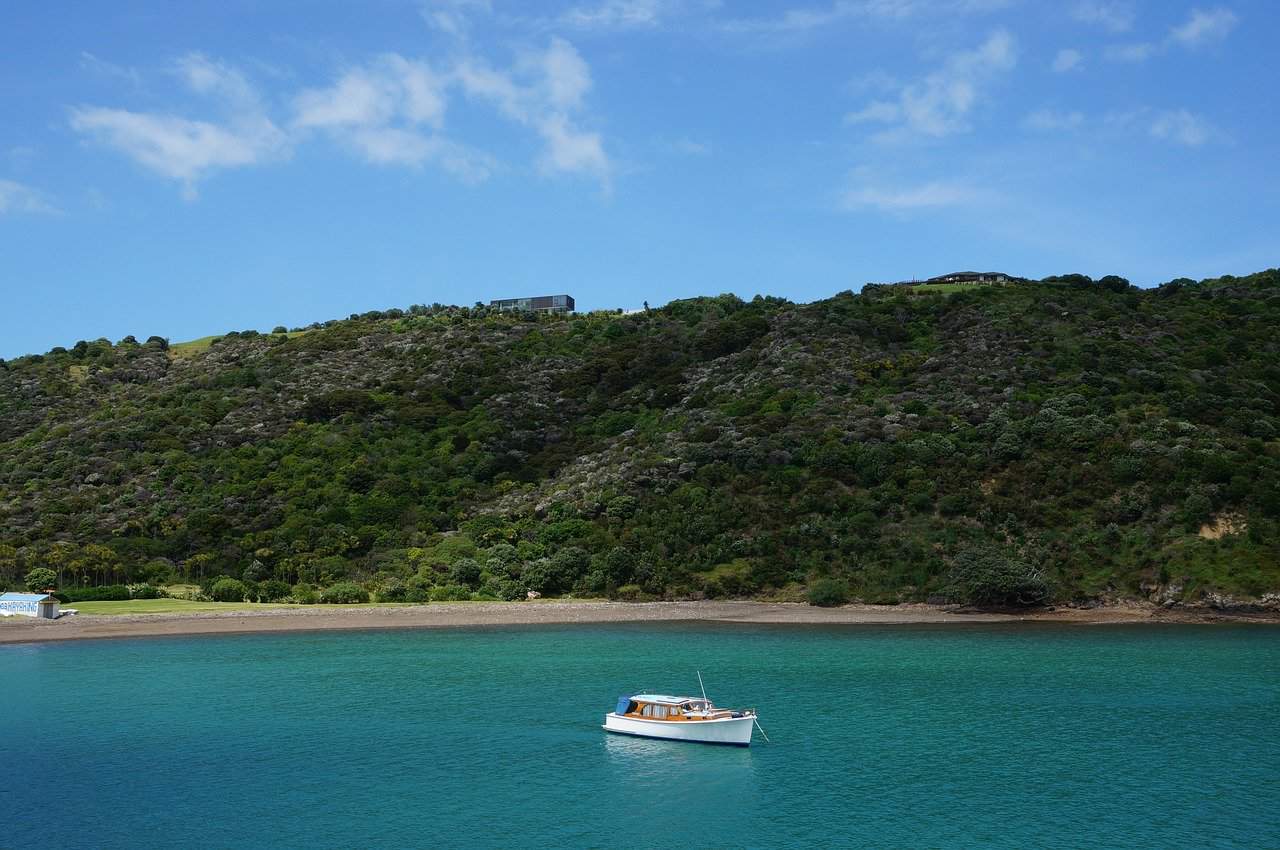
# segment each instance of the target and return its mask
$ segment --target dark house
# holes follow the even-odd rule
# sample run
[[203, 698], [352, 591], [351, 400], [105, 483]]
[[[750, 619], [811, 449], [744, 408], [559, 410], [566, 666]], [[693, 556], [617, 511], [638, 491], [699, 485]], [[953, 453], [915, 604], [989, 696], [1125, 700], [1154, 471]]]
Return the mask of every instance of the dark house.
[[993, 285], [1007, 283], [1012, 280], [1007, 274], [996, 272], [984, 272], [962, 271], [936, 277], [930, 279], [925, 283], [932, 284], [964, 283]]
[[556, 295], [506, 299], [496, 299], [491, 301], [489, 307], [500, 310], [527, 311], [547, 313], [566, 313], [573, 312], [575, 308], [575, 301], [570, 295]]

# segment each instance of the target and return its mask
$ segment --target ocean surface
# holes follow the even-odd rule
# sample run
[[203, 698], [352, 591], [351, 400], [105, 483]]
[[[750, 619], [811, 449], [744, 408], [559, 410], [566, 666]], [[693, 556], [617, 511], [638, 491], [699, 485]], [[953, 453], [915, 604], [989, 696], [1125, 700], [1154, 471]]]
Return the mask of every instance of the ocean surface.
[[[0, 647], [0, 848], [399, 848], [424, 847], [777, 848], [781, 847], [982, 848], [1280, 848], [1280, 629], [1266, 626], [1158, 627], [832, 627], [632, 624], [628, 625], [327, 633], [128, 640]], [[771, 744], [758, 736], [749, 750], [609, 736], [599, 725], [620, 694], [647, 691], [697, 693], [697, 669], [717, 704], [757, 708]]]

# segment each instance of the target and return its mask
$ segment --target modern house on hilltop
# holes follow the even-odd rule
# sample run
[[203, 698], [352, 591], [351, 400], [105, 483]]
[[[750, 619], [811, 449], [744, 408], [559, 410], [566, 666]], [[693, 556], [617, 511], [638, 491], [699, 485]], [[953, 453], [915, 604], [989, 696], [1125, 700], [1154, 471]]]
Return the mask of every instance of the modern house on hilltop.
[[1012, 280], [1007, 274], [998, 272], [984, 272], [962, 271], [931, 278], [924, 283], [931, 284], [940, 284], [963, 283], [985, 285], [992, 285], [1008, 283]]
[[575, 307], [574, 299], [568, 295], [557, 295], [491, 300], [489, 307], [500, 310], [527, 311], [543, 313], [569, 313], [574, 311]]

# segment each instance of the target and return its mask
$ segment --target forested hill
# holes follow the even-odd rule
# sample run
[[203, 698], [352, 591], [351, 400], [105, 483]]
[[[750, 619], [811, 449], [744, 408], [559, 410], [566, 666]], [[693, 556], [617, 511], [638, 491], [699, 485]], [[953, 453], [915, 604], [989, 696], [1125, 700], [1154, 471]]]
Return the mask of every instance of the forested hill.
[[954, 593], [955, 576], [981, 566], [1042, 574], [1058, 600], [1129, 596], [1193, 600], [1211, 592], [1254, 597], [1280, 589], [1280, 269], [1247, 277], [1174, 282], [1150, 291], [1074, 277], [941, 294], [878, 286], [801, 306], [777, 299], [698, 298], [639, 313], [540, 317], [437, 306], [371, 313], [289, 334], [232, 333], [201, 347], [100, 340], [0, 364], [0, 582], [15, 586], [32, 566], [54, 567], [63, 585], [234, 577], [281, 586], [352, 579], [388, 599], [472, 593], [522, 599], [526, 590], [624, 597], [755, 596], [798, 598], [815, 582], [869, 601], [916, 600]]

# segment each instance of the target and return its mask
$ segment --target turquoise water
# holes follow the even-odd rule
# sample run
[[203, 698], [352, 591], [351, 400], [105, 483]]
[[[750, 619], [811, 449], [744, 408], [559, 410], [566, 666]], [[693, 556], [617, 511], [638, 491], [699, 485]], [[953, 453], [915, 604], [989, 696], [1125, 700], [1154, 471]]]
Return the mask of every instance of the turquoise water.
[[[830, 628], [705, 625], [627, 625], [150, 639], [0, 647], [0, 847], [36, 847], [52, 832], [59, 847], [357, 848], [362, 847], [1009, 847], [1280, 847], [1280, 629], [1264, 627], [1098, 627]], [[609, 736], [598, 725], [619, 694], [642, 690], [695, 692], [700, 668], [714, 700], [731, 706], [756, 706], [771, 740], [744, 750]]]

